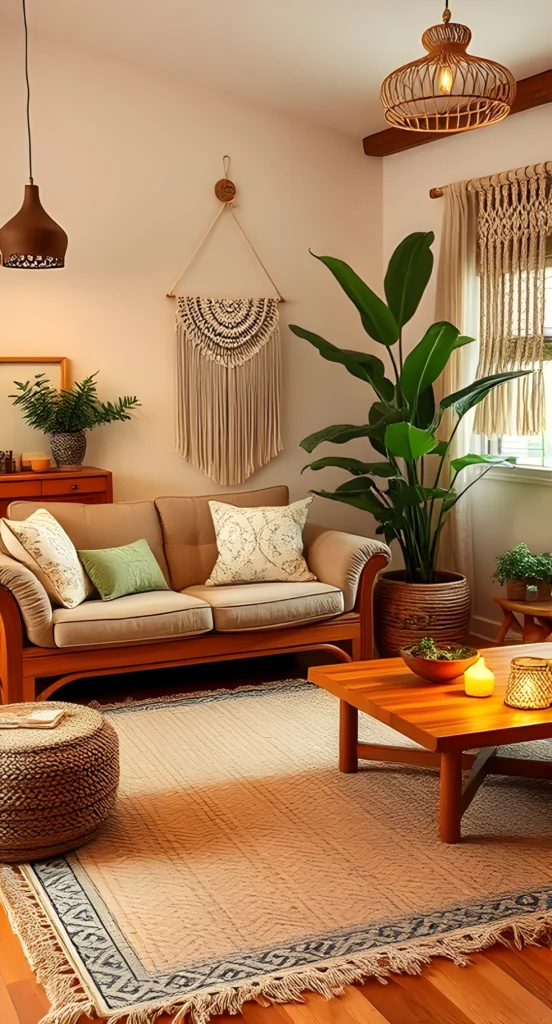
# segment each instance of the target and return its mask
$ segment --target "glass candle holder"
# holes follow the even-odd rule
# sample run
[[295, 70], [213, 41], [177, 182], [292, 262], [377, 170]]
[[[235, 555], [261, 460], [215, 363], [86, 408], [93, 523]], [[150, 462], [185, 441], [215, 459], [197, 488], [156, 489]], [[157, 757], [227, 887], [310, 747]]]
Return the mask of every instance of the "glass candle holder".
[[522, 656], [513, 659], [510, 668], [510, 673], [503, 702], [510, 706], [523, 709], [543, 709], [552, 706], [552, 664], [548, 659]]

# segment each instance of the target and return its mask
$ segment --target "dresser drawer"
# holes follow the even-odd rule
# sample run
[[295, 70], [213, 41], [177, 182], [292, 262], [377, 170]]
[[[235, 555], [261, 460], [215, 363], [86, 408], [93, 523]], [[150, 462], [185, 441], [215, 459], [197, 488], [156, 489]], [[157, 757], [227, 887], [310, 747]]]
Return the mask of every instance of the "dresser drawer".
[[81, 494], [105, 493], [106, 489], [106, 477], [80, 477], [76, 480], [74, 474], [67, 480], [62, 479], [42, 480], [42, 497], [66, 496], [73, 496]]
[[0, 483], [0, 498], [15, 498], [24, 500], [28, 498], [37, 497], [41, 495], [41, 480], [22, 482], [15, 480], [8, 482], [1, 478]]

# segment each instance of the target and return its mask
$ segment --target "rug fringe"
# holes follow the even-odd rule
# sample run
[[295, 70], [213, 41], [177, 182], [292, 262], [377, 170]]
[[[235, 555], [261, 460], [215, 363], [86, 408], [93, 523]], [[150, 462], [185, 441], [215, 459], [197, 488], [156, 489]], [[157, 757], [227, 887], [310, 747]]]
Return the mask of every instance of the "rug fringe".
[[20, 940], [27, 960], [39, 983], [43, 985], [51, 1005], [51, 1010], [39, 1024], [76, 1024], [82, 1015], [97, 1014], [96, 1003], [87, 992], [61, 946], [54, 929], [26, 877], [19, 868], [0, 864], [0, 900], [6, 912], [11, 928]]
[[105, 704], [94, 700], [89, 702], [88, 706], [100, 711], [116, 710], [133, 706], [144, 706], [152, 704], [161, 704], [171, 701], [176, 701], [204, 696], [211, 696], [229, 694], [250, 691], [261, 691], [275, 689], [288, 684], [311, 686], [315, 689], [315, 685], [302, 678], [290, 678], [270, 682], [245, 684], [234, 687], [217, 687], [213, 689], [186, 692], [139, 699], [128, 697], [120, 702]]
[[125, 1008], [109, 1016], [98, 1006], [62, 950], [54, 929], [21, 869], [0, 864], [0, 895], [12, 928], [19, 937], [30, 965], [50, 1000], [51, 1009], [39, 1024], [77, 1024], [82, 1015], [103, 1017], [110, 1024], [154, 1024], [163, 1013], [173, 1015], [173, 1024], [206, 1024], [216, 1014], [238, 1014], [245, 1003], [253, 1001], [266, 1006], [274, 1003], [303, 1002], [305, 991], [317, 992], [328, 999], [342, 994], [346, 986], [374, 978], [385, 984], [392, 973], [416, 975], [435, 957], [446, 957], [459, 966], [466, 966], [470, 955], [498, 943], [508, 946], [539, 945], [552, 935], [552, 910], [535, 916], [517, 917], [437, 937], [429, 937], [396, 947], [383, 947], [345, 959], [330, 961], [316, 967], [296, 968], [282, 974], [274, 974], [238, 987], [229, 986], [201, 992], [166, 1002]]

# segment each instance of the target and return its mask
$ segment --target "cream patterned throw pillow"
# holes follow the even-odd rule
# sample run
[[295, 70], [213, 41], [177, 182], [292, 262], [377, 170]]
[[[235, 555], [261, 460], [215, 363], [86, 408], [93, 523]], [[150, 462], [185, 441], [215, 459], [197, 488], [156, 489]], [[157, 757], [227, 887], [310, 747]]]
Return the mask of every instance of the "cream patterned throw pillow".
[[30, 569], [42, 583], [53, 603], [68, 608], [75, 608], [94, 592], [94, 587], [85, 572], [74, 545], [65, 531], [53, 516], [46, 509], [39, 509], [24, 521], [2, 519], [0, 523], [0, 535], [3, 547], [9, 555]]
[[304, 582], [316, 580], [315, 576], [311, 573], [303, 556], [302, 532], [306, 522], [313, 497], [285, 506], [244, 508], [215, 501], [209, 503], [215, 529], [218, 552], [218, 558], [206, 585], [216, 585], [275, 581], [288, 582]]

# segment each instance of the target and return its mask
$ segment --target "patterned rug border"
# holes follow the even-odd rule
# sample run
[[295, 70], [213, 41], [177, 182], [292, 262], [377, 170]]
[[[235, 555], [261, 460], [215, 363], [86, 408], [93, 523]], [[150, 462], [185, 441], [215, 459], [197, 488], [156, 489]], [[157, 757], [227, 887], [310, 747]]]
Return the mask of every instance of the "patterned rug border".
[[[384, 946], [352, 956], [326, 961], [324, 965], [292, 968], [238, 985], [227, 985], [162, 1002], [126, 1006], [113, 1013], [101, 1005], [71, 959], [22, 866], [0, 865], [0, 898], [13, 930], [20, 940], [29, 963], [46, 992], [52, 1008], [39, 1024], [76, 1024], [82, 1015], [97, 1016], [112, 1024], [153, 1024], [162, 1013], [174, 1015], [173, 1024], [206, 1024], [212, 1016], [223, 1013], [237, 1014], [246, 1002], [255, 1001], [261, 1004], [302, 1002], [305, 991], [316, 992], [328, 998], [341, 995], [346, 986], [375, 978], [384, 984], [392, 973], [417, 974], [437, 956], [446, 957], [459, 966], [467, 966], [470, 955], [499, 943], [508, 946], [538, 945], [552, 937], [552, 896], [548, 897], [546, 910], [530, 915], [516, 915], [480, 926], [460, 929], [445, 935], [413, 939], [398, 946]], [[127, 710], [191, 698], [206, 698], [241, 693], [258, 693], [291, 685], [298, 688], [309, 684], [302, 680], [290, 679], [265, 684], [170, 695], [107, 705], [94, 704], [101, 711]]]

